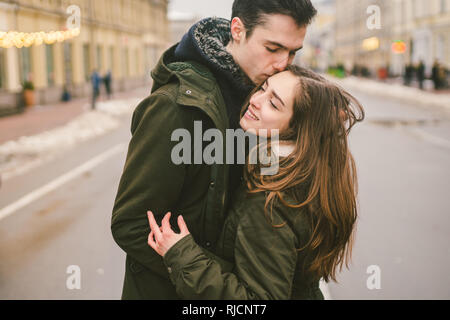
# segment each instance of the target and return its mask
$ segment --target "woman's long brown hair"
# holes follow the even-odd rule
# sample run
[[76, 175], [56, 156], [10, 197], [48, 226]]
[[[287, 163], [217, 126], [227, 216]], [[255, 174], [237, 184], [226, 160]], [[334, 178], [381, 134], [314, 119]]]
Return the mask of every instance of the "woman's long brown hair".
[[[357, 179], [355, 163], [349, 150], [347, 138], [352, 126], [364, 119], [364, 111], [360, 103], [348, 92], [310, 70], [297, 66], [292, 66], [287, 69], [299, 79], [292, 118], [287, 131], [280, 133], [280, 144], [283, 140], [295, 143], [295, 150], [287, 157], [280, 159], [278, 173], [271, 176], [260, 174], [261, 165], [246, 164], [244, 172], [249, 193], [266, 192], [266, 210], [278, 201], [290, 208], [306, 209], [310, 216], [311, 239], [300, 251], [305, 250], [309, 265], [304, 271], [316, 280], [322, 278], [328, 283], [330, 279], [336, 282], [337, 268], [341, 271], [344, 264], [348, 267], [354, 241], [357, 216]], [[287, 201], [286, 196], [296, 202]]]

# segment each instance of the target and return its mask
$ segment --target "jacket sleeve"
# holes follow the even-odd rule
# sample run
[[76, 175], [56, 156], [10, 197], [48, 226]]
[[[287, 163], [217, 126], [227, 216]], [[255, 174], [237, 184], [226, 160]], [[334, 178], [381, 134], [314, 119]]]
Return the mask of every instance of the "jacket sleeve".
[[184, 182], [185, 169], [183, 165], [175, 165], [171, 160], [171, 149], [179, 142], [171, 142], [171, 133], [178, 128], [183, 128], [183, 121], [177, 106], [170, 98], [162, 94], [154, 94], [141, 102], [134, 112], [131, 126], [132, 136], [128, 150], [127, 158], [119, 185], [112, 214], [111, 227], [113, 237], [117, 244], [129, 255], [139, 263], [156, 273], [167, 278], [168, 274], [161, 257], [148, 246], [147, 239], [150, 231], [147, 214], [148, 209], [152, 211], [159, 223], [164, 214], [172, 209], [177, 202]]
[[171, 248], [164, 257], [164, 261], [170, 272], [171, 281], [175, 285], [178, 295], [184, 299], [240, 300], [283, 300], [290, 299], [297, 260], [297, 252], [295, 246], [295, 236], [289, 227], [273, 228], [265, 218], [263, 214], [247, 214], [241, 220], [237, 232], [234, 251], [235, 259], [232, 272], [227, 272], [222, 268], [220, 263], [213, 258], [206, 256], [190, 235], [186, 236]]

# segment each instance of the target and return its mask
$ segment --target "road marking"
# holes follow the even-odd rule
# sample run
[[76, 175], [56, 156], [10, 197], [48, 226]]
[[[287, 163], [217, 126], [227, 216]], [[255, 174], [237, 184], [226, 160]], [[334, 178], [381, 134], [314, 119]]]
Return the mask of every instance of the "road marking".
[[432, 144], [445, 148], [450, 149], [450, 141], [446, 139], [436, 136], [418, 128], [409, 128], [409, 131], [420, 138], [431, 143]]
[[90, 170], [112, 157], [122, 152], [126, 149], [126, 144], [122, 143], [106, 151], [62, 176], [59, 177], [40, 188], [31, 192], [13, 203], [5, 207], [0, 210], [0, 221], [5, 218], [40, 198], [60, 187], [70, 181]]

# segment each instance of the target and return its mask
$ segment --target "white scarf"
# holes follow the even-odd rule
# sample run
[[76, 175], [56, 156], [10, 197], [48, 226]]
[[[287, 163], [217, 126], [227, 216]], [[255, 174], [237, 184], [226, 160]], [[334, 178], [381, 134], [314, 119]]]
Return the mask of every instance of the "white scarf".
[[295, 144], [294, 142], [282, 141], [278, 142], [280, 143], [276, 143], [272, 145], [272, 149], [275, 155], [278, 155], [278, 157], [286, 157], [293, 153], [295, 149]]

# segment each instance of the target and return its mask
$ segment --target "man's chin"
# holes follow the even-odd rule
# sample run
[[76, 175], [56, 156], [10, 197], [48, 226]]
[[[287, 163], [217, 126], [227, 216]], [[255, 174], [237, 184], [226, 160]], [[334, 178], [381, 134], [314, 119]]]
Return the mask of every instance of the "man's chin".
[[267, 75], [266, 74], [259, 76], [253, 81], [256, 86], [262, 85], [270, 76], [271, 75]]
[[277, 73], [276, 72], [272, 74], [259, 74], [256, 76], [249, 76], [247, 75], [250, 81], [252, 81], [255, 86], [257, 86], [261, 85], [269, 78], [273, 75]]

